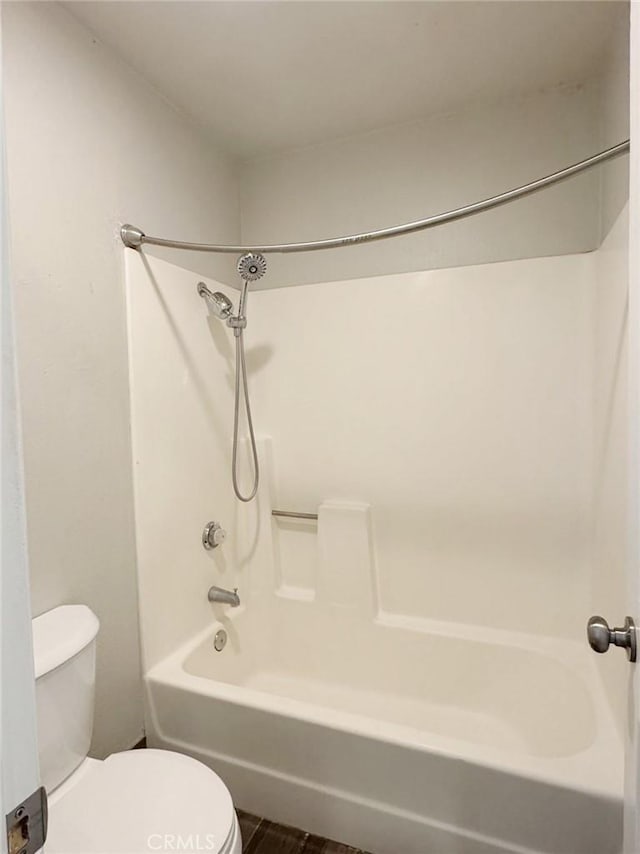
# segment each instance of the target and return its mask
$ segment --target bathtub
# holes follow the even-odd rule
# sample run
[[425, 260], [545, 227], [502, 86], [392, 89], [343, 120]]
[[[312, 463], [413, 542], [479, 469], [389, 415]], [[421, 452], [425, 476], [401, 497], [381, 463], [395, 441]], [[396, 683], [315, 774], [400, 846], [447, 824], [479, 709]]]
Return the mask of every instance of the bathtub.
[[[230, 612], [197, 636], [151, 669], [145, 677], [149, 745], [184, 751], [214, 768], [228, 783], [238, 807], [380, 854], [496, 854], [504, 852], [552, 852], [556, 854], [618, 854], [621, 847], [623, 754], [587, 644], [383, 615], [363, 621], [347, 610], [277, 596]], [[213, 649], [214, 633], [223, 627], [229, 638], [221, 653]]]

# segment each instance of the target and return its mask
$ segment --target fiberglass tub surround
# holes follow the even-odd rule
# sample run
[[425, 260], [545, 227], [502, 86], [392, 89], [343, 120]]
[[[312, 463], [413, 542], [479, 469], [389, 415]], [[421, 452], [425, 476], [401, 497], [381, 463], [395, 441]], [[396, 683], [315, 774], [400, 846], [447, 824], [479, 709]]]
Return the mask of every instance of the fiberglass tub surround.
[[[287, 822], [297, 815], [310, 828], [332, 827], [346, 841], [381, 852], [467, 851], [471, 852], [570, 851], [616, 852], [619, 845], [621, 752], [612, 737], [612, 723], [602, 697], [588, 689], [595, 675], [577, 647], [559, 660], [549, 642], [542, 653], [529, 639], [505, 636], [491, 643], [478, 636], [465, 638], [385, 626], [340, 625], [331, 611], [310, 621], [308, 602], [280, 602], [263, 620], [246, 610], [213, 627], [226, 629], [230, 638], [223, 653], [215, 652], [211, 630], [152, 669], [147, 676], [147, 699], [152, 738], [162, 745], [186, 751], [217, 768], [243, 803], [255, 805]], [[410, 646], [422, 672], [440, 674], [431, 680], [414, 678], [387, 655], [379, 655], [381, 649], [397, 644], [401, 655]], [[301, 630], [336, 639], [322, 654], [299, 641]], [[251, 654], [270, 636], [265, 624], [275, 618], [281, 627], [263, 655]], [[360, 661], [340, 654], [346, 644], [360, 651]], [[277, 647], [301, 645], [298, 654], [277, 655]], [[593, 767], [606, 768], [606, 778], [590, 783]], [[245, 653], [242, 637], [254, 639]], [[573, 714], [579, 702], [583, 712]]]
[[[223, 324], [207, 315], [192, 273], [130, 252], [127, 261], [138, 552], [146, 678], [147, 730], [150, 743], [188, 752], [216, 769], [229, 785], [238, 806], [382, 854], [534, 852], [594, 854], [619, 850], [621, 817], [622, 750], [619, 726], [599, 681], [597, 662], [582, 638], [590, 605], [588, 582], [591, 503], [594, 305], [600, 276], [612, 278], [604, 256], [567, 256], [251, 293], [246, 347], [262, 477], [256, 501], [244, 506], [232, 498], [230, 462], [234, 388], [233, 342]], [[230, 532], [224, 545], [206, 552], [201, 545], [202, 525], [215, 518]], [[211, 584], [240, 592], [239, 608], [206, 601]], [[317, 519], [272, 516], [273, 509], [318, 515]], [[214, 636], [221, 628], [228, 636], [222, 652], [214, 650]], [[239, 472], [241, 487], [251, 483], [251, 465]], [[209, 281], [209, 290], [238, 295]]]
[[[262, 494], [259, 530], [267, 543], [258, 561], [265, 578], [248, 588], [246, 605], [229, 613], [148, 672], [147, 693], [153, 736], [163, 745], [186, 750], [221, 770], [242, 802], [288, 821], [303, 815], [307, 828], [331, 827], [346, 841], [378, 852], [471, 851], [616, 851], [620, 839], [622, 754], [605, 700], [594, 688], [597, 668], [582, 644], [566, 641], [559, 655], [556, 640], [389, 615], [377, 610], [369, 507], [333, 501], [319, 507], [318, 530], [299, 532], [319, 540], [314, 587], [282, 586], [282, 563], [266, 558], [283, 522], [271, 521], [269, 500]], [[221, 653], [214, 648], [214, 633], [225, 631], [228, 641]], [[606, 768], [605, 777], [593, 780], [592, 767]]]

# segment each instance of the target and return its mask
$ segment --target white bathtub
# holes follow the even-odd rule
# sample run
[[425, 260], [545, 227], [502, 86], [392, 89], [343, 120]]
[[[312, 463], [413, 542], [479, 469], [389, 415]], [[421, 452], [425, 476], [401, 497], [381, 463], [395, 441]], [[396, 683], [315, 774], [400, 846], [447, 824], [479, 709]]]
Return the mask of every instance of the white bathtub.
[[[381, 854], [495, 854], [499, 852], [553, 852], [557, 854], [617, 854], [621, 846], [622, 810], [622, 749], [599, 686], [599, 680], [587, 644], [565, 643], [515, 634], [381, 617], [372, 621], [360, 620], [349, 611], [276, 597], [231, 612], [146, 674], [149, 745], [179, 749], [200, 759], [222, 774], [240, 807]], [[213, 634], [224, 625], [230, 640], [222, 652], [214, 651]]]

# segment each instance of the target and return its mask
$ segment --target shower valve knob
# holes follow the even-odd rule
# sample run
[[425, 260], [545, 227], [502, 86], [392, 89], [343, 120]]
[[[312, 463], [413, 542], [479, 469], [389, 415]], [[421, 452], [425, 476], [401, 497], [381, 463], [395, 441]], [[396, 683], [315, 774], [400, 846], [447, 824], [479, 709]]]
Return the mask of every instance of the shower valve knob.
[[207, 550], [210, 550], [216, 548], [224, 542], [226, 538], [226, 532], [219, 523], [215, 521], [211, 521], [206, 524], [203, 531], [202, 540], [203, 547]]

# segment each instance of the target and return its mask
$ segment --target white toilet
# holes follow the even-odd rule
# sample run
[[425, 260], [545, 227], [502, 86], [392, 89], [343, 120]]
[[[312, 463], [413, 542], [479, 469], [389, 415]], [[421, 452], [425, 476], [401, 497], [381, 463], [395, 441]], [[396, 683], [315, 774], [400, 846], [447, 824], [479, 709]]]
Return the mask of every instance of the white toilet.
[[[83, 605], [62, 606], [33, 619], [33, 629], [39, 747], [42, 782], [49, 796], [49, 826], [45, 854], [148, 854], [155, 851], [204, 851], [213, 854], [241, 854], [241, 836], [230, 792], [216, 774], [195, 759], [169, 751], [146, 749], [115, 753], [103, 761], [87, 758], [93, 723], [95, 675], [95, 645], [100, 622], [90, 609]], [[114, 697], [114, 705], [127, 699]]]

